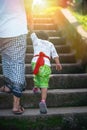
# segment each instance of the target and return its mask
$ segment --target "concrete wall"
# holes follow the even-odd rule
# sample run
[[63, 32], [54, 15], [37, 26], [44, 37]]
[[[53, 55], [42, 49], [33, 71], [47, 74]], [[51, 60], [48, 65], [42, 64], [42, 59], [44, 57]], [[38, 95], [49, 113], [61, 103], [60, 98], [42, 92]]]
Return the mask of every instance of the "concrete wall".
[[54, 20], [57, 25], [58, 25], [58, 29], [63, 30], [62, 32], [64, 36], [65, 35], [67, 38], [67, 43], [70, 44], [71, 44], [72, 48], [74, 48], [76, 51], [76, 58], [78, 59], [82, 59], [83, 63], [83, 64], [87, 64], [87, 32], [84, 31], [81, 26], [77, 21], [74, 16], [73, 17], [69, 10], [65, 9], [60, 9], [62, 10], [57, 10], [55, 13]]

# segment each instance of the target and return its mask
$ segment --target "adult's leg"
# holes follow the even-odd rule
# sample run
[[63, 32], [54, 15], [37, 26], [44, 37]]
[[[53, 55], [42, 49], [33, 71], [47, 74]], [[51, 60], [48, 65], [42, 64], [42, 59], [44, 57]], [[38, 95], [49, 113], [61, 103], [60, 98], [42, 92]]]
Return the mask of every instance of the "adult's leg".
[[2, 60], [3, 70], [3, 74], [5, 78], [5, 82], [8, 88], [10, 88], [14, 96], [13, 97], [13, 110], [16, 109], [16, 104], [18, 108], [20, 103], [20, 98], [22, 94], [22, 92], [25, 88], [25, 65], [24, 61], [25, 63], [25, 59], [26, 43], [26, 35], [21, 35], [21, 36], [13, 38], [7, 39], [8, 41], [7, 43], [2, 50]]

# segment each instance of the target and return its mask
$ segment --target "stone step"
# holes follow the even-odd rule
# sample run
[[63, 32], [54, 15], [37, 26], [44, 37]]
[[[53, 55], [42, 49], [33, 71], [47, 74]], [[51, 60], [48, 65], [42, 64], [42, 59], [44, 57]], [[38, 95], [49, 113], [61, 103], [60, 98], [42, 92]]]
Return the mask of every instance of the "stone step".
[[[60, 58], [60, 62], [63, 63], [76, 63], [75, 52], [71, 52], [73, 53], [67, 53], [59, 54]], [[28, 64], [31, 63], [31, 62], [33, 55], [32, 53], [26, 53], [25, 62], [26, 63]], [[1, 62], [1, 54], [0, 56], [0, 64]], [[52, 63], [55, 63], [53, 62], [55, 61], [51, 60]]]
[[[51, 67], [52, 73], [53, 74], [68, 74], [72, 73], [70, 74], [74, 73], [72, 74], [79, 73], [84, 73], [85, 71], [84, 67], [81, 65], [81, 61], [76, 62], [78, 63], [66, 64], [62, 64], [63, 69], [61, 71], [57, 71], [56, 69], [56, 65], [54, 64], [53, 63]], [[32, 74], [32, 71], [31, 64], [26, 64], [26, 72], [24, 73], [28, 74]], [[0, 70], [1, 70], [1, 66], [0, 65]], [[1, 72], [1, 71], [0, 71], [0, 72]]]
[[56, 30], [57, 29], [57, 25], [55, 24], [51, 24], [53, 23], [49, 24], [50, 23], [46, 24], [41, 24], [37, 23], [39, 24], [34, 24], [34, 30]]
[[66, 38], [64, 37], [50, 37], [49, 40], [51, 42], [55, 45], [59, 45], [66, 44]]
[[[70, 53], [67, 53], [59, 54], [61, 64], [62, 63], [76, 63], [75, 51], [74, 51]], [[25, 63], [26, 62], [27, 63], [31, 63], [31, 62], [33, 55], [32, 53], [26, 53]], [[55, 61], [51, 60], [52, 63]]]
[[[62, 45], [66, 44], [66, 38], [64, 37], [49, 37], [49, 41], [53, 43], [55, 45]], [[32, 42], [30, 37], [27, 38], [27, 43], [28, 45], [32, 45]]]
[[[61, 89], [64, 88], [62, 89], [66, 89], [70, 88], [68, 89], [77, 88], [87, 88], [87, 74], [85, 73], [83, 74], [52, 74], [50, 77], [49, 85], [49, 89], [58, 89], [56, 88]], [[32, 89], [34, 85], [33, 82], [33, 75], [26, 75], [27, 88], [25, 89]]]
[[[62, 37], [62, 32], [59, 30], [45, 30], [45, 31], [48, 35], [50, 37]], [[37, 33], [39, 31], [40, 30], [35, 30], [33, 31]], [[30, 37], [30, 30], [27, 36]]]
[[84, 107], [66, 107], [60, 108], [62, 107], [56, 108], [49, 108], [48, 110], [48, 114], [44, 115], [43, 114], [39, 114], [39, 109], [25, 109], [25, 112], [21, 115], [15, 115], [13, 114], [11, 109], [6, 109], [0, 110], [0, 129], [3, 130], [34, 130], [78, 130], [87, 129], [87, 108], [86, 106]]
[[36, 17], [38, 18], [33, 18], [34, 24], [38, 23], [39, 24], [49, 24], [47, 23], [51, 24], [55, 22], [54, 21], [53, 18], [49, 17], [51, 18], [40, 18]]
[[[55, 45], [56, 51], [57, 49], [58, 54], [61, 53], [70, 53], [71, 51], [71, 46], [69, 45]], [[32, 45], [28, 45], [27, 47], [27, 51], [25, 52], [29, 53], [33, 53], [33, 46]]]
[[[57, 71], [56, 69], [56, 65], [54, 64], [53, 63], [51, 67], [52, 73], [53, 74], [68, 74], [73, 73], [71, 74], [80, 73], [84, 73], [85, 71], [84, 66], [81, 65], [81, 61], [76, 62], [78, 63], [66, 64], [62, 64], [63, 69], [61, 71]], [[25, 73], [28, 74], [32, 74], [32, 71], [31, 64], [25, 64]], [[2, 64], [0, 64], [0, 74], [2, 74]]]
[[[87, 88], [87, 74], [85, 73], [81, 74], [52, 74], [50, 77], [49, 85], [49, 89], [65, 89], [80, 88]], [[27, 84], [26, 89], [28, 90], [33, 88], [34, 84], [33, 79], [33, 75], [31, 74], [26, 74], [26, 82]], [[1, 74], [0, 76], [0, 86], [4, 85], [2, 84], [4, 83], [2, 78], [3, 78]]]
[[[84, 89], [58, 89], [48, 90], [47, 102], [47, 106], [48, 108], [51, 107], [65, 107], [69, 106], [67, 107], [72, 106], [86, 106], [87, 104], [87, 90], [86, 88]], [[39, 104], [41, 98], [41, 94], [40, 93], [36, 94], [33, 94], [32, 90], [27, 90], [25, 91], [24, 91], [22, 96], [21, 99], [21, 104], [26, 108], [38, 108], [38, 104]], [[12, 103], [13, 97], [12, 99], [12, 94], [0, 93], [0, 109], [5, 109], [12, 108]]]
[[33, 18], [44, 18], [42, 19], [46, 18], [44, 19], [53, 18], [54, 14], [54, 12], [48, 14], [46, 13], [34, 14], [33, 13]]
[[58, 115], [59, 117], [60, 115], [65, 117], [65, 115], [68, 116], [72, 115], [73, 112], [73, 116], [75, 114], [86, 114], [87, 117], [87, 106], [82, 106], [80, 107], [66, 107], [52, 108], [48, 108], [48, 113], [45, 115], [41, 114], [43, 115], [39, 114], [39, 109], [37, 108], [32, 109], [28, 108], [30, 109], [25, 109], [25, 112], [21, 115], [20, 116], [16, 115], [14, 117], [14, 115], [11, 111], [11, 109], [4, 109], [0, 110], [0, 119], [5, 119], [3, 118], [9, 119], [13, 118], [12, 117], [17, 119], [18, 117], [18, 119], [21, 118], [19, 119], [27, 117], [28, 118], [33, 119], [34, 115], [36, 118], [39, 118], [40, 115], [40, 118], [46, 117], [45, 118], [52, 116], [51, 115], [55, 117], [56, 116]]
[[74, 113], [72, 114], [79, 113], [86, 113], [87, 115], [87, 106], [82, 106], [80, 107], [66, 107], [52, 108], [48, 108], [48, 113], [45, 115], [39, 115], [39, 109], [37, 108], [32, 109], [28, 108], [30, 109], [25, 109], [25, 113], [23, 115], [17, 116], [15, 115], [14, 117], [14, 115], [11, 111], [11, 109], [0, 109], [0, 118], [6, 117], [9, 116], [7, 117], [13, 116], [14, 118], [17, 117], [21, 118], [22, 117], [27, 116], [31, 117], [32, 116], [42, 116], [40, 117], [46, 116], [44, 117], [49, 116], [49, 114], [55, 115], [59, 114], [58, 115], [62, 114], [66, 115], [64, 114], [69, 114]]

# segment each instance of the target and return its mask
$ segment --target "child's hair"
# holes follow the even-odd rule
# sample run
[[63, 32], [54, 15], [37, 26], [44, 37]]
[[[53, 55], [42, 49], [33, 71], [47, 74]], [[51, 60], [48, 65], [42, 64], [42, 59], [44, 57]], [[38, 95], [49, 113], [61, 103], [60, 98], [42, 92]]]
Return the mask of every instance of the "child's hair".
[[39, 31], [37, 32], [36, 33], [37, 37], [40, 39], [45, 40], [49, 40], [49, 37], [47, 33], [43, 31]]

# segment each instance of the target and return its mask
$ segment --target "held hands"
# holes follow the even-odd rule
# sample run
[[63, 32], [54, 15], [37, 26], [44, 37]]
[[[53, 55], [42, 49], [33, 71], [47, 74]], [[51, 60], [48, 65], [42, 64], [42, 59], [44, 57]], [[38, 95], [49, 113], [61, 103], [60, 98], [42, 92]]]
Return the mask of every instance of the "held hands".
[[62, 70], [62, 66], [59, 62], [57, 65], [56, 63], [56, 70], [59, 70], [57, 71]]

